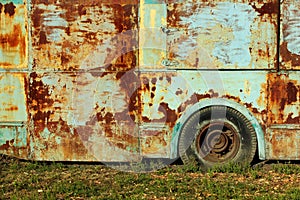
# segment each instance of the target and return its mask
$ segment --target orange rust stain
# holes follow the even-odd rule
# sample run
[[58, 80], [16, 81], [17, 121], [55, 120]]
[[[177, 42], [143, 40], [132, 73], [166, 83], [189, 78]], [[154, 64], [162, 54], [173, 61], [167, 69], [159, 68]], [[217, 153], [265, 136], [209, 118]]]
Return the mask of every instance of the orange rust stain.
[[294, 124], [300, 124], [300, 116], [296, 117], [292, 117], [292, 115], [295, 113], [289, 113], [287, 118], [286, 121], [287, 123]]
[[[222, 98], [224, 98], [232, 100], [240, 104], [243, 104], [257, 119], [261, 119], [264, 123], [260, 124], [264, 130], [266, 129], [265, 122], [266, 124], [268, 116], [267, 118], [268, 113], [267, 109], [259, 110], [255, 107], [254, 107], [252, 103], [243, 102], [239, 97], [233, 96], [226, 94], [228, 95], [223, 95]], [[266, 101], [266, 99], [264, 100], [261, 98], [263, 101]]]
[[[11, 155], [15, 156], [19, 158], [27, 158], [28, 154], [28, 152], [29, 146], [25, 146], [19, 147], [14, 146], [15, 143], [18, 142], [17, 140], [13, 139], [5, 142], [5, 144], [0, 145], [0, 150], [5, 153], [3, 154]], [[28, 142], [27, 145], [29, 144]]]
[[[134, 131], [130, 129], [134, 129], [135, 125], [131, 120], [132, 119], [128, 119], [129, 114], [127, 114], [127, 119], [123, 117], [119, 117], [120, 113], [113, 114], [108, 112], [106, 114], [103, 109], [103, 113], [101, 112], [97, 113], [96, 118], [92, 118], [94, 119], [86, 124], [89, 125], [95, 125], [96, 122], [101, 124], [100, 125], [104, 128], [104, 133], [103, 133], [112, 146], [115, 146], [121, 149], [125, 150], [129, 147], [137, 147], [138, 141], [138, 137], [134, 135]], [[86, 135], [84, 137], [86, 139], [90, 136]], [[119, 124], [123, 122], [123, 125]]]
[[43, 74], [38, 75], [36, 72], [30, 74], [30, 78], [31, 80], [29, 86], [29, 92], [28, 105], [31, 112], [31, 114], [35, 124], [35, 130], [38, 132], [43, 131], [46, 125], [46, 122], [49, 120], [50, 116], [55, 110], [52, 106], [54, 102], [54, 101], [50, 96], [49, 88], [45, 85], [43, 83], [40, 79], [40, 78]]
[[156, 135], [143, 137], [141, 138], [142, 146], [142, 153], [146, 155], [153, 154], [155, 154], [164, 155], [168, 153], [168, 149], [166, 149], [167, 145], [167, 142], [164, 137], [166, 135], [163, 133], [155, 132], [157, 133]]
[[12, 146], [9, 144], [13, 144], [14, 143], [14, 139], [13, 139], [9, 141], [6, 141], [6, 143], [0, 146], [0, 150], [5, 150], [10, 148]]
[[[62, 141], [61, 144], [56, 144], [62, 149], [64, 157], [67, 160], [73, 160], [77, 158], [82, 158], [80, 159], [87, 157], [88, 153], [88, 151], [86, 147], [84, 145], [79, 134], [80, 133], [74, 132], [75, 133], [71, 134], [70, 128], [67, 124], [67, 123], [61, 120], [59, 123], [59, 125], [56, 125], [56, 129], [54, 133], [61, 136], [62, 137]], [[65, 134], [60, 134], [63, 133]]]
[[31, 17], [33, 24], [34, 27], [39, 27], [41, 24], [41, 17], [43, 13], [43, 10], [38, 8], [35, 8], [33, 11], [32, 15], [31, 16]]
[[[66, 161], [71, 160], [84, 160], [88, 158], [89, 154], [87, 149], [83, 143], [83, 141], [81, 137], [77, 131], [71, 132], [72, 128], [63, 120], [60, 120], [56, 122], [45, 122], [45, 124], [35, 123], [34, 135], [34, 144], [36, 145], [35, 149], [36, 159], [44, 159], [49, 160], [49, 158], [55, 158], [55, 160], [62, 160]], [[50, 133], [46, 138], [42, 137], [41, 134], [46, 126]]]
[[130, 71], [126, 73], [126, 76], [124, 76], [120, 79], [121, 81], [120, 86], [123, 91], [125, 91], [125, 92], [129, 98], [128, 106], [128, 110], [126, 110], [122, 112], [118, 112], [116, 113], [116, 117], [119, 119], [125, 119], [129, 117], [130, 117], [129, 121], [135, 122], [136, 120], [136, 115], [141, 112], [140, 107], [141, 97], [139, 92], [139, 88], [136, 86], [139, 82], [139, 78], [136, 73], [132, 72], [134, 71]]
[[251, 5], [255, 10], [255, 11], [259, 13], [260, 16], [265, 15], [278, 14], [279, 12], [279, 1], [274, 1], [276, 2], [272, 2], [264, 3], [263, 6], [259, 7], [258, 8], [255, 4], [251, 4]]
[[126, 150], [128, 147], [133, 150], [134, 147], [138, 147], [137, 146], [139, 139], [138, 137], [130, 134], [124, 133], [120, 134], [122, 135], [116, 135], [110, 139], [108, 137], [108, 139], [113, 145], [118, 147], [118, 148]]
[[39, 43], [40, 45], [48, 43], [47, 38], [45, 31], [40, 31], [39, 34]]
[[6, 110], [4, 111], [17, 111], [18, 110], [18, 106], [12, 106], [4, 109]]
[[200, 94], [194, 93], [187, 101], [183, 102], [180, 106], [180, 110], [183, 112], [188, 106], [193, 105], [198, 102], [202, 99], [209, 98], [211, 98], [211, 95], [207, 93], [205, 94]]
[[[104, 60], [104, 64], [112, 64], [106, 71], [116, 71], [127, 70], [136, 66], [137, 59], [133, 50], [137, 48], [138, 42], [133, 30], [137, 30], [138, 19], [137, 14], [139, 6], [135, 5], [135, 1], [114, 1], [116, 2], [108, 1], [66, 1], [58, 2], [40, 0], [42, 1], [33, 1], [32, 16], [32, 22], [34, 28], [32, 33], [34, 53], [34, 57], [37, 63], [34, 67], [45, 68], [49, 69], [49, 65], [65, 70], [78, 70], [84, 59], [89, 56], [88, 52], [94, 52], [96, 47], [102, 44], [104, 40], [112, 45], [105, 50], [106, 55]], [[38, 4], [51, 4], [55, 4], [55, 10], [63, 10], [66, 14], [59, 16], [64, 20], [67, 25], [63, 25], [55, 28], [64, 31], [63, 41], [58, 40], [53, 42], [53, 27], [49, 26], [45, 17], [50, 12], [55, 12], [52, 10], [45, 10]], [[100, 26], [104, 21], [115, 26], [115, 30], [107, 30], [105, 29], [96, 31], [91, 28], [87, 29], [86, 27]], [[99, 17], [91, 18], [91, 12], [98, 12]], [[53, 48], [56, 44], [60, 48]], [[125, 33], [115, 35], [115, 33]], [[129, 3], [123, 4], [117, 2]], [[101, 66], [102, 68], [107, 66]]]
[[[91, 48], [90, 51], [93, 52], [95, 47], [103, 42], [103, 38], [107, 38], [110, 33], [104, 29], [100, 31], [96, 32], [91, 29], [83, 31], [81, 27], [86, 27], [86, 24], [93, 24], [98, 25], [103, 23], [103, 20], [115, 24], [115, 32], [122, 33], [128, 31], [130, 32], [137, 28], [137, 19], [138, 5], [129, 4], [122, 4], [112, 3], [110, 0], [108, 4], [104, 2], [86, 1], [67, 1], [59, 2], [45, 1], [34, 1], [32, 11], [31, 17], [34, 27], [32, 35], [33, 39], [33, 46], [36, 51], [37, 57], [38, 67], [47, 68], [46, 64], [44, 60], [48, 60], [58, 65], [57, 67], [70, 70], [78, 69], [88, 50], [85, 48]], [[137, 47], [136, 34], [125, 33], [117, 36], [113, 35], [109, 38], [112, 42], [112, 46], [106, 49], [107, 54], [105, 62], [106, 64], [112, 63], [112, 70], [126, 70], [135, 66], [136, 59], [134, 54], [128, 53]], [[48, 11], [40, 8], [38, 4], [55, 4], [56, 9], [67, 11], [62, 17], [67, 23], [67, 27], [64, 26], [56, 27], [65, 31], [66, 35], [63, 42], [53, 42], [61, 47], [57, 49], [53, 49], [53, 43], [49, 36], [53, 31], [53, 27], [46, 25], [43, 13], [47, 13]], [[90, 10], [95, 8], [96, 5], [98, 5], [97, 11], [99, 11], [98, 18], [82, 20], [83, 16], [90, 15]], [[101, 10], [104, 5], [111, 9], [105, 9]], [[78, 55], [83, 56], [83, 58], [79, 60]], [[45, 57], [39, 61], [39, 60], [41, 56]]]
[[21, 32], [21, 27], [18, 23], [18, 25], [14, 25], [13, 28], [13, 29], [12, 33], [5, 34], [1, 34], [0, 37], [0, 42], [2, 47], [7, 46], [11, 47], [15, 47], [18, 46], [19, 43], [22, 36], [21, 37], [22, 31]]
[[[111, 6], [113, 8], [114, 14], [114, 23], [116, 27], [116, 28], [120, 33], [124, 31], [132, 30], [137, 27], [138, 22], [136, 17], [134, 22], [131, 21], [130, 15], [132, 15], [132, 9], [133, 9], [132, 5], [125, 5], [115, 4]], [[135, 13], [137, 13], [137, 7], [135, 7]]]
[[[297, 113], [285, 113], [285, 110], [286, 106], [290, 105], [294, 105], [297, 103], [299, 96], [299, 92], [300, 88], [295, 81], [290, 80], [288, 76], [288, 75], [283, 74], [279, 75], [270, 74], [269, 77], [269, 88], [270, 92], [269, 103], [269, 123], [273, 123], [271, 124], [277, 123], [281, 124], [284, 123], [291, 124], [296, 123], [294, 122], [300, 123], [299, 119], [299, 114]], [[296, 118], [292, 118], [292, 114], [298, 115]]]
[[15, 10], [16, 6], [11, 2], [9, 3], [4, 5], [4, 13], [10, 16], [13, 16], [15, 14]]
[[[108, 113], [103, 114], [101, 113], [97, 113], [96, 118], [97, 116], [97, 121], [106, 124], [105, 127], [105, 136], [108, 137], [112, 137], [113, 135], [112, 125], [113, 126], [115, 126], [116, 120], [114, 118], [113, 114], [108, 112]], [[89, 122], [88, 124], [90, 124]]]
[[[22, 59], [23, 58], [24, 58], [26, 54], [26, 42], [25, 37], [22, 32], [20, 23], [13, 26], [13, 28], [12, 33], [0, 34], [0, 45], [2, 49], [17, 48], [18, 48], [19, 45], [19, 51]], [[11, 63], [6, 62], [4, 63], [1, 64], [7, 65], [11, 65]]]
[[148, 156], [151, 155], [167, 157], [169, 154], [169, 146], [168, 146], [170, 139], [171, 141], [171, 136], [170, 131], [166, 130], [158, 130], [146, 129], [142, 129], [140, 132], [140, 137], [141, 153]]
[[290, 63], [291, 67], [296, 66], [300, 66], [300, 56], [296, 54], [291, 53], [288, 49], [287, 46], [287, 42], [283, 42], [280, 46], [280, 50], [281, 60], [282, 58], [281, 66], [282, 68], [286, 68], [288, 63]]
[[287, 158], [292, 157], [291, 153], [291, 149], [295, 150], [296, 148], [297, 150], [297, 140], [295, 140], [295, 134], [291, 133], [288, 132], [290, 131], [282, 130], [276, 130], [269, 139], [271, 146], [269, 147], [271, 151], [270, 151], [272, 159], [273, 158]]
[[159, 111], [164, 113], [165, 117], [164, 118], [165, 122], [169, 124], [171, 126], [169, 127], [174, 127], [177, 120], [179, 116], [178, 115], [176, 111], [177, 110], [170, 109], [168, 105], [168, 103], [163, 102], [161, 103], [160, 104], [160, 105], [158, 109]]
[[266, 95], [268, 91], [268, 84], [264, 83], [262, 84], [261, 85], [261, 89], [259, 98], [257, 100], [257, 104], [261, 107], [265, 105], [266, 101], [265, 93]]
[[[17, 8], [12, 2], [4, 5], [2, 3], [1, 6], [0, 12], [4, 11], [5, 15], [4, 17], [5, 17], [4, 21], [8, 20], [5, 25], [5, 23], [2, 23], [1, 28], [4, 29], [4, 32], [0, 33], [0, 46], [2, 50], [4, 53], [4, 60], [0, 61], [1, 65], [6, 66], [10, 66], [16, 64], [21, 64], [23, 61], [26, 55], [26, 37], [22, 29], [24, 28], [25, 24], [25, 19], [23, 23], [18, 22], [17, 23], [15, 18], [20, 16], [16, 16], [16, 13], [21, 12], [21, 10], [23, 10], [25, 6], [21, 6]], [[18, 63], [12, 63], [16, 61], [14, 61], [10, 62], [11, 57], [6, 57], [7, 52], [9, 55], [11, 52], [18, 53], [18, 55], [17, 55], [19, 59]]]
[[169, 4], [168, 9], [168, 14], [167, 18], [168, 26], [171, 27], [183, 28], [187, 28], [188, 25], [182, 25], [180, 22], [180, 18], [183, 16], [189, 16], [189, 14], [192, 14], [194, 10], [189, 11], [191, 12], [186, 12], [180, 7], [183, 6], [179, 3], [174, 2], [174, 5], [173, 3]]

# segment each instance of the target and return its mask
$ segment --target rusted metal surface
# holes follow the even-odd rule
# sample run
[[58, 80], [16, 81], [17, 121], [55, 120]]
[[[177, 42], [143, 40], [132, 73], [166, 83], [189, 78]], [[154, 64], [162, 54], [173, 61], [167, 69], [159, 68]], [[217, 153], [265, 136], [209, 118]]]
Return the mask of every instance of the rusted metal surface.
[[268, 79], [269, 81], [270, 96], [269, 97], [269, 124], [300, 124], [300, 78], [298, 72], [288, 72], [290, 73], [274, 74], [270, 74]]
[[22, 0], [14, 0], [10, 1], [2, 0], [0, 2], [0, 68], [5, 69], [20, 69], [27, 68], [26, 62], [27, 50], [27, 34], [28, 32], [27, 25], [26, 8]]
[[23, 122], [27, 121], [26, 95], [26, 91], [27, 81], [26, 79], [27, 77], [26, 73], [0, 73], [0, 121], [3, 122], [13, 122], [11, 121], [18, 122]]
[[266, 1], [244, 1], [240, 2], [232, 1], [183, 1], [180, 3], [172, 3], [168, 4], [167, 28], [168, 29], [168, 57], [179, 62], [175, 68], [228, 69], [270, 69], [275, 68], [276, 57], [277, 27], [277, 18], [279, 11], [278, 2], [273, 0]]
[[28, 153], [30, 148], [29, 146], [29, 142], [27, 139], [27, 130], [26, 126], [18, 124], [19, 123], [6, 123], [5, 125], [2, 121], [0, 128], [0, 152], [5, 154], [10, 155], [21, 158], [25, 158], [28, 159]]
[[300, 133], [299, 129], [300, 121], [300, 76], [299, 71], [291, 71], [289, 72], [284, 72], [279, 74], [275, 73], [269, 74], [268, 81], [269, 79], [268, 120], [269, 127], [266, 131], [266, 139], [267, 143], [268, 153], [267, 157], [271, 159], [300, 159], [300, 150], [299, 143]]
[[269, 86], [269, 96], [268, 100], [269, 104], [268, 109], [268, 121], [269, 127], [266, 131], [267, 158], [274, 159], [300, 159], [300, 150], [299, 143], [300, 133], [299, 129], [300, 119], [300, 76], [299, 71], [291, 71], [294, 70], [298, 70], [300, 65], [299, 59], [300, 61], [299, 43], [300, 45], [299, 34], [300, 12], [299, 1], [290, 0], [281, 2], [280, 31], [280, 46], [279, 51], [280, 55], [279, 66], [279, 70], [290, 70], [277, 73], [271, 73], [268, 78]]
[[[139, 160], [143, 157], [173, 158], [177, 156], [177, 144], [181, 125], [196, 110], [211, 105], [226, 105], [238, 110], [250, 119], [257, 132], [260, 158], [286, 158], [300, 159], [299, 148], [295, 142], [284, 142], [286, 138], [299, 139], [300, 110], [299, 71], [289, 71], [281, 72], [282, 69], [297, 69], [298, 63], [297, 49], [298, 33], [293, 25], [298, 23], [298, 1], [284, 2], [281, 6], [282, 23], [278, 26], [279, 12], [279, 1], [272, 0], [258, 1], [206, 1], [140, 0], [94, 1], [70, 0], [64, 1], [44, 0], [18, 1], [0, 0], [1, 73], [0, 80], [0, 152], [24, 158], [40, 160], [123, 161]], [[291, 134], [273, 125], [290, 125]], [[290, 155], [279, 148], [294, 149]], [[9, 68], [19, 69], [8, 73]]]
[[[35, 142], [33, 148], [35, 159], [70, 160], [126, 161], [138, 158], [138, 132], [136, 126], [136, 115], [137, 99], [135, 86], [138, 81], [136, 73], [131, 70], [137, 67], [136, 51], [138, 44], [137, 26], [138, 12], [137, 1], [120, 1], [116, 2], [104, 1], [95, 2], [91, 1], [65, 1], [58, 3], [54, 2], [34, 1], [32, 5], [32, 44], [33, 70], [40, 73], [34, 72], [30, 74], [30, 82], [29, 105], [34, 128], [32, 137]], [[75, 73], [46, 73], [59, 70], [68, 72], [72, 71]], [[61, 151], [60, 155], [54, 153], [55, 149]], [[49, 135], [45, 138], [38, 136], [42, 134]]]
[[281, 7], [281, 34], [280, 47], [281, 67], [284, 69], [300, 69], [300, 49], [299, 51], [300, 40], [299, 36], [300, 36], [299, 32], [300, 14], [300, 2], [297, 0], [290, 0], [282, 2]]
[[[112, 71], [123, 71], [135, 61], [131, 54], [125, 54], [137, 48], [137, 37], [135, 34], [138, 24], [137, 1], [100, 1], [96, 2], [92, 1], [62, 1], [58, 3], [55, 1], [36, 0], [32, 2], [31, 19], [32, 27], [32, 42], [33, 48], [32, 55], [34, 63], [33, 69], [38, 70], [54, 70], [73, 71], [90, 67], [94, 68], [101, 67], [107, 64], [115, 64], [120, 66], [112, 67]], [[91, 66], [87, 64], [93, 61], [88, 60], [94, 51], [98, 51], [97, 56], [101, 57]], [[127, 4], [120, 4], [124, 2], [130, 2]], [[122, 57], [117, 59], [117, 54]]]
[[293, 160], [299, 160], [300, 154], [300, 145], [299, 147], [300, 141], [300, 128], [299, 124], [297, 125], [274, 125], [269, 128], [266, 130], [267, 136], [267, 153], [266, 158], [273, 159], [284, 160], [288, 159]]

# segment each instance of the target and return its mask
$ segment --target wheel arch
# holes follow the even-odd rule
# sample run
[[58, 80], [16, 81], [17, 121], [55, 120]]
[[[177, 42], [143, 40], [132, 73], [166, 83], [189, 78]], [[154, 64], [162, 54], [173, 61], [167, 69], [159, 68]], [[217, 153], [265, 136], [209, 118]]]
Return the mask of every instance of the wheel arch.
[[196, 112], [207, 107], [216, 106], [224, 106], [229, 107], [238, 111], [246, 117], [251, 123], [255, 131], [257, 140], [258, 149], [258, 153], [259, 159], [264, 160], [266, 159], [266, 152], [264, 134], [263, 130], [260, 125], [258, 121], [248, 109], [242, 105], [234, 101], [228, 99], [222, 98], [214, 98], [210, 99], [205, 99], [198, 102], [186, 110], [183, 114], [178, 120], [176, 124], [173, 129], [171, 143], [171, 159], [175, 159], [179, 157], [178, 148], [179, 140], [180, 136], [183, 126], [190, 116]]

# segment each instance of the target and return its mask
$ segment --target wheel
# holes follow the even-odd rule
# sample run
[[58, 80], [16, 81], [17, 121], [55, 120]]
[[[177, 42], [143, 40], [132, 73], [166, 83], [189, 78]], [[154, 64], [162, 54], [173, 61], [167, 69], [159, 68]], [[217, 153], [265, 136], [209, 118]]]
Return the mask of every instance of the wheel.
[[197, 162], [195, 163], [205, 168], [210, 168], [214, 166], [232, 163], [239, 163], [250, 164], [256, 154], [257, 143], [255, 131], [249, 120], [246, 117], [236, 110], [222, 106], [215, 106], [202, 109], [192, 115], [185, 123], [182, 129], [179, 141], [179, 153], [184, 164]]

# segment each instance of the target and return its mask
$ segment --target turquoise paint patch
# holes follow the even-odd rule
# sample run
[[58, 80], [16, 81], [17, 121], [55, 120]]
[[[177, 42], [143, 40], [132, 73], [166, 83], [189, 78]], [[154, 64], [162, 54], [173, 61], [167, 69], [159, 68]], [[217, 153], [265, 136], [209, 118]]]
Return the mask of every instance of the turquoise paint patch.
[[179, 156], [178, 153], [178, 147], [179, 135], [181, 134], [179, 134], [182, 127], [182, 124], [181, 123], [177, 123], [174, 127], [172, 132], [171, 145], [171, 152], [170, 159], [175, 159]]
[[[249, 5], [245, 4], [228, 2], [219, 2], [213, 8], [209, 6], [200, 7], [194, 13], [187, 17], [182, 15], [180, 18], [180, 23], [183, 25], [188, 25], [188, 29], [193, 30], [197, 30], [199, 35], [206, 35], [207, 33], [211, 33], [215, 26], [220, 25], [224, 28], [231, 29], [233, 38], [228, 39], [224, 40], [223, 38], [213, 38], [215, 47], [212, 52], [213, 56], [223, 63], [227, 66], [231, 65], [246, 66], [251, 65], [251, 56], [249, 48], [251, 41], [251, 27], [255, 18], [257, 14], [253, 8]], [[185, 50], [186, 54], [193, 49], [184, 49], [184, 51], [180, 52], [181, 57], [185, 57], [184, 53]]]
[[15, 139], [16, 137], [16, 131], [14, 127], [2, 127], [4, 128], [0, 128], [0, 145], [2, 145], [6, 144], [7, 141], [11, 141]]
[[41, 137], [46, 140], [46, 139], [50, 138], [51, 133], [46, 127], [43, 131], [43, 132], [40, 133]]
[[0, 3], [3, 4], [11, 3], [12, 2], [14, 4], [24, 4], [24, 1], [22, 0], [0, 0]]
[[16, 127], [16, 141], [14, 145], [16, 147], [25, 147], [27, 144], [27, 131], [26, 127]]
[[145, 4], [161, 4], [165, 2], [162, 0], [145, 0]]
[[56, 143], [59, 145], [61, 144], [62, 138], [58, 136], [55, 138]]
[[[25, 91], [24, 86], [21, 81], [23, 81], [23, 76], [22, 78], [19, 74], [9, 73], [1, 73], [0, 76], [0, 91], [1, 89], [0, 96], [0, 104], [1, 106], [0, 111], [1, 109], [0, 116], [0, 122], [5, 122], [9, 121], [14, 122], [22, 122], [27, 121], [26, 100], [25, 101], [26, 98], [24, 92]], [[6, 126], [9, 127], [13, 126], [16, 124], [11, 124], [11, 126]], [[19, 108], [17, 109], [11, 110], [11, 108]]]
[[16, 126], [14, 127], [1, 127], [0, 130], [0, 145], [2, 145], [6, 144], [7, 141], [10, 141], [10, 144], [15, 147], [23, 147], [27, 145], [27, 131], [26, 127], [20, 127]]

